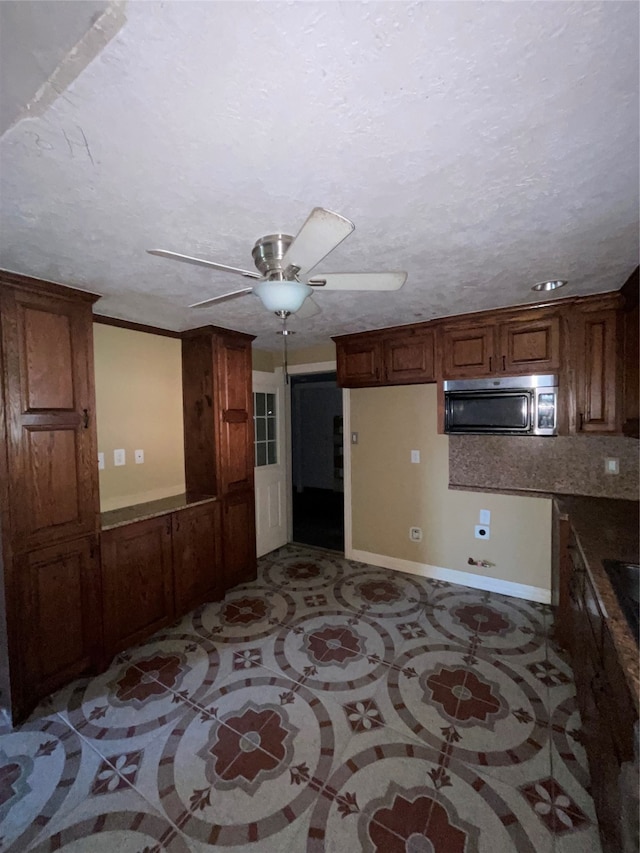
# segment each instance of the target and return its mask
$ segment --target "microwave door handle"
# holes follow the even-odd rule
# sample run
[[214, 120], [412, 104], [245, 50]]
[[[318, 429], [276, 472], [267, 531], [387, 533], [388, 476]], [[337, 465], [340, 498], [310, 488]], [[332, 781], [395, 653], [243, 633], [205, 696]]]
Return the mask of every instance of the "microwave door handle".
[[537, 434], [539, 427], [539, 396], [536, 390], [533, 393], [533, 415], [532, 432]]

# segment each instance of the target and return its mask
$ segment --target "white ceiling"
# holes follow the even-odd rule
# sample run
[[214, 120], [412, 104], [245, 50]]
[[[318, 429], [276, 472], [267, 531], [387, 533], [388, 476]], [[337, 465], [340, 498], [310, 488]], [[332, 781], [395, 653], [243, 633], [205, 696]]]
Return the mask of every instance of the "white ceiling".
[[387, 2], [128, 2], [123, 27], [41, 116], [19, 120], [0, 140], [2, 218], [0, 266], [102, 293], [97, 312], [175, 330], [210, 323], [258, 334], [257, 347], [278, 349], [277, 321], [253, 295], [196, 312], [186, 304], [244, 286], [248, 280], [149, 256], [145, 248], [163, 248], [252, 269], [250, 250], [258, 236], [279, 231], [295, 234], [313, 205], [329, 207], [356, 221], [356, 231], [316, 271], [407, 269], [410, 277], [401, 292], [386, 294], [322, 293], [315, 296], [323, 311], [311, 320], [293, 319], [296, 348], [326, 341], [329, 335], [544, 299], [530, 292], [532, 283], [554, 276], [571, 280], [560, 296], [618, 289], [638, 262], [638, 5], [634, 2]]

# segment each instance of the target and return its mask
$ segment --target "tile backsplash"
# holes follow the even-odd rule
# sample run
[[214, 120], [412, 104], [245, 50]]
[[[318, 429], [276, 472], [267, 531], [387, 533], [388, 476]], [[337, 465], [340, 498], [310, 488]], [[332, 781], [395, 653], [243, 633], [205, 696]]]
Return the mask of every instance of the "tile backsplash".
[[[639, 470], [640, 443], [636, 440], [620, 436], [558, 436], [553, 438], [491, 435], [469, 435], [465, 436], [449, 436], [449, 481], [451, 486], [512, 490], [523, 490], [639, 500]], [[617, 458], [619, 462], [619, 475], [605, 474], [605, 458]]]

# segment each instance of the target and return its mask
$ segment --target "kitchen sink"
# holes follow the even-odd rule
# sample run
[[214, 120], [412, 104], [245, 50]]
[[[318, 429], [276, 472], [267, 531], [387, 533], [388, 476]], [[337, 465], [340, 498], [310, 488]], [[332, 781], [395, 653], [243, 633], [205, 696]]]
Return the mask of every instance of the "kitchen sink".
[[640, 609], [640, 565], [614, 560], [603, 560], [603, 566], [610, 580], [624, 614], [637, 642], [640, 640], [639, 607]]

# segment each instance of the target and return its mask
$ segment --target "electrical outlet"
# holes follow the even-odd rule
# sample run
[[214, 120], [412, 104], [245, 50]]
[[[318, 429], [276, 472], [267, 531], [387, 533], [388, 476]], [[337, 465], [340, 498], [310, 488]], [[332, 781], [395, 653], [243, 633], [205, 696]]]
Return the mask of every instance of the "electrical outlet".
[[481, 509], [479, 513], [479, 521], [481, 525], [486, 525], [486, 526], [490, 525], [491, 521], [491, 512], [485, 509]]
[[420, 451], [418, 450], [411, 450], [411, 463], [420, 463]]
[[115, 449], [113, 453], [114, 457], [114, 466], [123, 466], [126, 464], [126, 460], [125, 449]]
[[605, 473], [613, 475], [619, 474], [619, 458], [605, 458]]
[[352, 432], [351, 435], [351, 442], [354, 446], [358, 444], [358, 432]]
[[421, 528], [417, 527], [411, 527], [409, 533], [409, 537], [411, 541], [418, 542], [422, 541], [422, 532]]
[[486, 540], [490, 540], [490, 530], [489, 526], [485, 525], [475, 525], [475, 538]]
[[144, 451], [141, 449], [139, 449], [134, 451], [134, 459], [136, 464], [140, 464], [144, 463]]
[[105, 456], [103, 452], [99, 452], [98, 455], [98, 469], [100, 470], [104, 470], [105, 468]]

